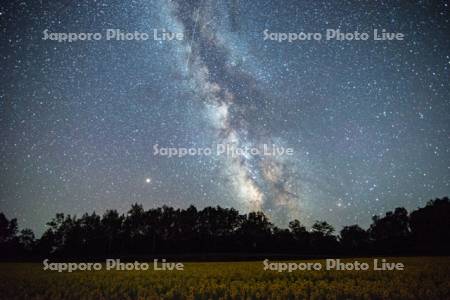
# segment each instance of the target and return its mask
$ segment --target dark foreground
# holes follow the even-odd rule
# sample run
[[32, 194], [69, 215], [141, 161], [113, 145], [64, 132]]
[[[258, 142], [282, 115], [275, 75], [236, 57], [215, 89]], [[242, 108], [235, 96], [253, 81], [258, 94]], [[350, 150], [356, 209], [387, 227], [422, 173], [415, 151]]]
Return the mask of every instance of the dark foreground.
[[[281, 272], [265, 270], [262, 261], [253, 262], [191, 263], [184, 263], [184, 271], [155, 271], [151, 262], [151, 270], [143, 271], [106, 271], [104, 265], [101, 271], [77, 271], [72, 273], [41, 270], [44, 264], [36, 263], [0, 263], [0, 299], [186, 299], [450, 299], [450, 257], [409, 257], [387, 259], [405, 264], [405, 271], [339, 271], [333, 270]], [[372, 266], [373, 258], [358, 259], [359, 262], [367, 262]], [[325, 260], [312, 261], [319, 262], [325, 266]], [[354, 261], [352, 258], [343, 261]]]

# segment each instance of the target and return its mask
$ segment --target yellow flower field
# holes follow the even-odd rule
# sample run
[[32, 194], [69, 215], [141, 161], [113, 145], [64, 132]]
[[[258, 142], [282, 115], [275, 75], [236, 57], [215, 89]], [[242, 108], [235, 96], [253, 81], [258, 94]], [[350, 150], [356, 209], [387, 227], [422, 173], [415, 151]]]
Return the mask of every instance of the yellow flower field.
[[[172, 299], [450, 299], [450, 257], [415, 257], [411, 258], [394, 258], [405, 264], [405, 271], [298, 271], [290, 272], [263, 271], [263, 262], [186, 263], [184, 271], [90, 271], [79, 271], [71, 273], [60, 273], [52, 271], [43, 271], [41, 263], [0, 263], [0, 298], [9, 300], [18, 299]], [[372, 262], [372, 259], [357, 259], [361, 261]]]

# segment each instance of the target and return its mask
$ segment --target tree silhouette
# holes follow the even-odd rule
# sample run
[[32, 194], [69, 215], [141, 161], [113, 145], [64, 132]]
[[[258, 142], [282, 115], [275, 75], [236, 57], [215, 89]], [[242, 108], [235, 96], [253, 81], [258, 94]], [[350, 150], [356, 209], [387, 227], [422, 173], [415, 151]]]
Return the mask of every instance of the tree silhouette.
[[103, 229], [106, 239], [106, 253], [111, 254], [118, 253], [123, 246], [121, 242], [123, 238], [123, 230], [122, 225], [124, 221], [124, 216], [119, 214], [116, 210], [107, 210], [104, 214], [101, 220], [101, 225]]
[[345, 226], [340, 232], [340, 242], [344, 252], [350, 253], [354, 253], [363, 252], [367, 251], [369, 246], [369, 233], [357, 225], [353, 225], [349, 226]]
[[377, 216], [372, 217], [373, 223], [369, 229], [370, 236], [374, 240], [376, 249], [380, 250], [384, 253], [390, 253], [403, 252], [409, 249], [409, 242], [408, 240], [410, 235], [409, 224], [409, 219], [407, 211], [405, 208], [396, 208], [394, 212], [388, 211], [383, 219]]
[[368, 253], [381, 254], [407, 254], [411, 253], [426, 254], [448, 254], [450, 250], [450, 200], [446, 197], [428, 202], [425, 207], [417, 209], [410, 214], [403, 208], [397, 208], [392, 212], [387, 212], [384, 217], [374, 216], [368, 231], [356, 225], [346, 226], [340, 231], [339, 238], [335, 236], [333, 226], [324, 221], [316, 221], [309, 232], [298, 220], [291, 221], [288, 228], [280, 228], [271, 223], [268, 217], [262, 212], [251, 212], [247, 214], [241, 214], [233, 208], [207, 207], [199, 210], [193, 206], [183, 209], [176, 209], [166, 206], [145, 210], [140, 204], [134, 204], [126, 214], [122, 215], [114, 210], [108, 210], [101, 216], [95, 213], [84, 214], [80, 217], [58, 213], [47, 224], [48, 228], [38, 240], [32, 231], [26, 228], [18, 233], [17, 219], [8, 220], [4, 214], [0, 212], [0, 241], [1, 259], [8, 259], [24, 257], [58, 257], [64, 259], [93, 257], [149, 256], [165, 254], [183, 255], [190, 254], [202, 257], [208, 253], [232, 253], [236, 255], [257, 253], [320, 254], [334, 254], [363, 255]]
[[301, 225], [300, 221], [296, 219], [289, 223], [289, 226], [292, 236], [294, 240], [294, 245], [295, 249], [299, 249], [300, 252], [307, 253], [310, 249], [310, 235], [305, 226]]
[[410, 218], [411, 235], [416, 249], [420, 252], [432, 253], [437, 251], [441, 254], [450, 254], [450, 203], [449, 198], [445, 197], [446, 198], [433, 200], [429, 201], [426, 206], [411, 213]]
[[312, 227], [311, 238], [310, 238], [312, 250], [317, 253], [335, 252], [338, 247], [337, 240], [336, 236], [333, 235], [334, 229], [331, 225], [324, 221], [316, 221]]

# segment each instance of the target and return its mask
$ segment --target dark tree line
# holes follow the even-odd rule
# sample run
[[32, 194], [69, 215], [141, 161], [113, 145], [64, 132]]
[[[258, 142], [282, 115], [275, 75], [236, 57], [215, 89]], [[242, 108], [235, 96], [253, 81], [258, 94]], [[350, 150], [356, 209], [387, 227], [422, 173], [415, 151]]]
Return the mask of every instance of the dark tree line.
[[297, 220], [291, 221], [288, 228], [275, 227], [262, 212], [252, 212], [248, 214], [241, 214], [233, 208], [207, 207], [198, 211], [193, 205], [186, 209], [176, 209], [165, 206], [145, 211], [141, 205], [134, 204], [125, 216], [114, 210], [110, 210], [100, 216], [95, 213], [85, 214], [79, 218], [70, 215], [58, 214], [47, 224], [48, 228], [40, 239], [36, 239], [32, 231], [27, 228], [19, 232], [16, 219], [9, 220], [0, 212], [0, 251], [2, 259], [34, 257], [112, 257], [138, 255], [147, 256], [162, 254], [184, 255], [182, 254], [232, 253], [236, 255], [248, 253], [280, 253], [312, 255], [324, 254], [349, 255], [380, 254], [450, 254], [450, 200], [447, 197], [429, 201], [425, 207], [416, 210], [409, 214], [404, 208], [397, 208], [392, 212], [387, 212], [384, 217], [374, 216], [373, 222], [366, 231], [357, 225], [345, 226], [338, 235], [334, 235], [334, 228], [325, 221], [317, 221], [309, 231]]

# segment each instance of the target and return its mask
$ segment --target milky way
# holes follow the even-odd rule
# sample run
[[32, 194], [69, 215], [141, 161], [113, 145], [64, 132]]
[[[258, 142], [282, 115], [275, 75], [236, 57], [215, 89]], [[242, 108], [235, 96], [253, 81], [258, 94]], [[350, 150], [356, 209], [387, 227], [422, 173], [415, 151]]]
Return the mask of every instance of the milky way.
[[[145, 208], [167, 205], [177, 207], [218, 205], [236, 208], [243, 212], [262, 209], [276, 224], [284, 226], [295, 217], [308, 226], [316, 220], [326, 220], [339, 230], [341, 226], [357, 223], [364, 227], [370, 224], [372, 216], [402, 206], [410, 210], [423, 205], [428, 199], [450, 195], [449, 83], [450, 51], [449, 5], [444, 1], [423, 1], [416, 3], [401, 1], [378, 2], [330, 1], [188, 1], [136, 0], [111, 2], [101, 1], [11, 1], [0, 4], [0, 20], [5, 38], [1, 44], [0, 113], [1, 135], [0, 209], [9, 217], [16, 217], [21, 225], [42, 232], [47, 221], [58, 212], [75, 214], [112, 209], [126, 212], [132, 203], [142, 203]], [[329, 28], [347, 32], [371, 32], [375, 29], [403, 33], [403, 41], [278, 41], [264, 39], [264, 32], [325, 32]], [[293, 150], [293, 155], [263, 155], [162, 157], [151, 153], [155, 144], [161, 147], [212, 148], [219, 144], [228, 144], [232, 151], [243, 148], [263, 149], [264, 145]], [[117, 29], [123, 32], [148, 32], [152, 38], [145, 41], [94, 40], [69, 43], [43, 39], [43, 32], [85, 32], [105, 34], [107, 29]], [[153, 30], [184, 33], [183, 40], [153, 40]]]
[[[220, 29], [231, 30], [231, 18], [235, 11], [227, 15], [219, 14], [227, 9], [211, 1], [193, 2], [180, 2], [171, 4], [173, 15], [179, 22], [184, 32], [188, 33], [186, 47], [187, 66], [192, 80], [191, 84], [198, 97], [205, 105], [205, 109], [217, 131], [218, 142], [233, 148], [241, 148], [245, 146], [262, 150], [261, 142], [272, 144], [271, 134], [263, 131], [261, 125], [248, 117], [254, 105], [258, 111], [260, 105], [268, 101], [257, 85], [257, 81], [243, 70], [233, 64], [234, 53]], [[224, 174], [230, 178], [237, 196], [247, 211], [266, 211], [273, 220], [289, 220], [298, 210], [298, 196], [293, 192], [286, 173], [288, 165], [277, 156], [265, 157], [255, 157], [251, 155], [240, 155], [233, 157], [227, 156], [226, 167]]]

